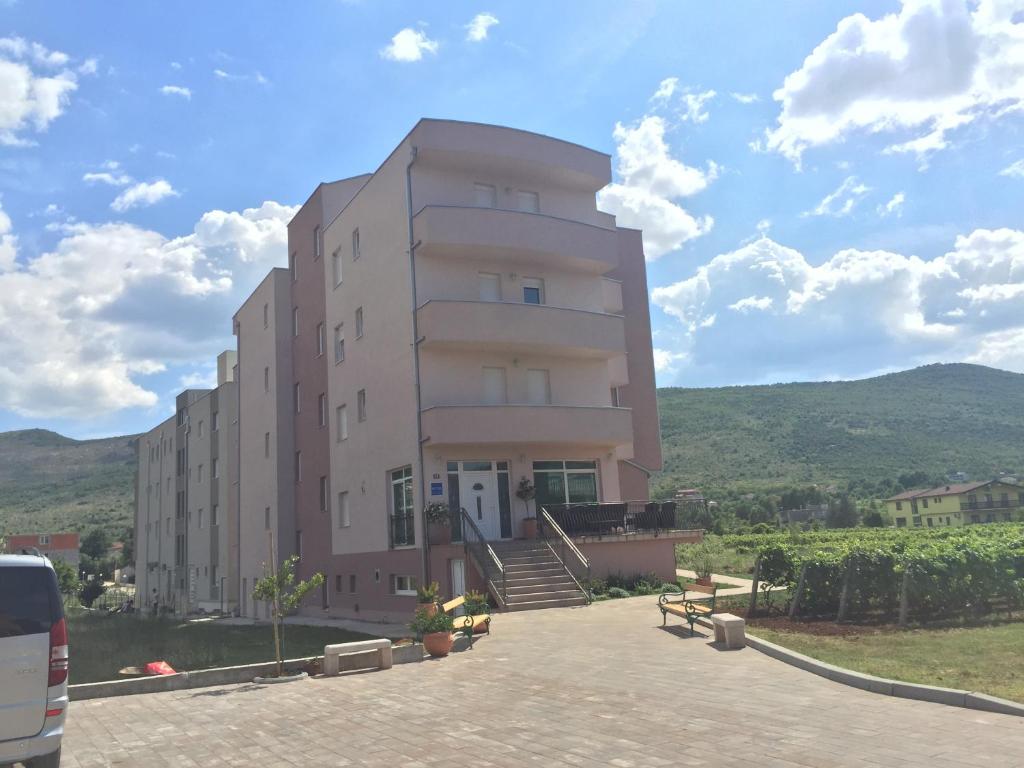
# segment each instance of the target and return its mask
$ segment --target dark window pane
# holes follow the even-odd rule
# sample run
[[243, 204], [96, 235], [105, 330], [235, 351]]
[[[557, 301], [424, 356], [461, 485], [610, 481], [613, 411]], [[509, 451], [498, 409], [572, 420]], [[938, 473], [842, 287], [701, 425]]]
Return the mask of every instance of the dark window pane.
[[569, 503], [592, 503], [597, 501], [596, 480], [596, 475], [587, 473], [571, 473], [567, 475], [568, 495], [568, 499]]
[[535, 472], [534, 480], [536, 491], [535, 503], [538, 507], [550, 504], [561, 504], [566, 502], [564, 483], [564, 475], [560, 472]]
[[596, 469], [596, 461], [566, 461], [565, 464], [567, 469]]
[[61, 617], [62, 609], [57, 596], [56, 576], [49, 568], [37, 567], [16, 567], [0, 567], [0, 638], [45, 633], [49, 632], [51, 625]]
[[564, 468], [564, 462], [560, 461], [533, 461], [533, 468], [535, 471], [540, 470], [560, 470]]
[[511, 510], [509, 483], [509, 476], [507, 472], [498, 472], [498, 479], [499, 506], [500, 518], [500, 526], [502, 538], [512, 538]]

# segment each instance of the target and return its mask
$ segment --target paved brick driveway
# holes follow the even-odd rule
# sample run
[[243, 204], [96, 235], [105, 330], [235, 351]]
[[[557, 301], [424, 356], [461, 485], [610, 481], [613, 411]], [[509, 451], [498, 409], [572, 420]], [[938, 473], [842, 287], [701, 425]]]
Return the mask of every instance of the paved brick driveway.
[[751, 649], [718, 652], [704, 637], [662, 630], [653, 598], [636, 598], [578, 608], [503, 615], [494, 620], [494, 635], [480, 640], [474, 649], [440, 660], [396, 667], [392, 670], [264, 687], [235, 686], [73, 703], [65, 743], [65, 765], [222, 766], [226, 765], [379, 766], [650, 766], [703, 765], [726, 766], [1018, 766], [1024, 764], [1024, 719], [886, 697], [845, 687], [777, 662]]

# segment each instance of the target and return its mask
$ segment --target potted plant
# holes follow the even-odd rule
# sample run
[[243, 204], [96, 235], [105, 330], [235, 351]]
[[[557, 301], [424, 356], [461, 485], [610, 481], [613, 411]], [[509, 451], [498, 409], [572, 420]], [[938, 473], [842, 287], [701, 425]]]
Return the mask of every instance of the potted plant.
[[518, 498], [523, 501], [527, 515], [522, 522], [523, 537], [527, 539], [533, 539], [537, 538], [537, 517], [529, 515], [529, 502], [535, 498], [536, 494], [536, 490], [534, 485], [527, 477], [523, 476], [519, 482], [518, 486], [515, 493]]
[[700, 543], [687, 545], [682, 548], [681, 559], [684, 565], [695, 572], [697, 583], [704, 586], [712, 586], [712, 574], [717, 562], [721, 558], [723, 551], [721, 544], [715, 539], [704, 538]]
[[417, 587], [417, 600], [418, 604], [417, 611], [421, 610], [432, 616], [437, 612], [438, 607], [439, 589], [438, 581], [434, 581], [429, 584]]
[[[464, 606], [467, 616], [476, 616], [487, 615], [491, 612], [487, 595], [476, 591], [466, 591]], [[487, 624], [481, 624], [474, 629], [475, 634], [481, 634], [487, 631]]]
[[453, 643], [452, 632], [454, 625], [452, 617], [444, 612], [429, 613], [422, 605], [415, 613], [409, 626], [416, 636], [422, 637], [424, 648], [430, 656], [437, 658], [446, 656], [450, 651]]
[[440, 502], [430, 502], [424, 509], [424, 514], [428, 530], [428, 537], [430, 545], [442, 545], [451, 543], [451, 513], [447, 504]]

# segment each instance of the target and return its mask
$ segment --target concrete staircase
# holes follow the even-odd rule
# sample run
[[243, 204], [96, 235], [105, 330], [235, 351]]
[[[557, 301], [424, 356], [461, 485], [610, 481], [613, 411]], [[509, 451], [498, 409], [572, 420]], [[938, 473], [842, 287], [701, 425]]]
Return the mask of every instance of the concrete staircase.
[[547, 545], [540, 541], [527, 540], [523, 541], [490, 542], [492, 547], [506, 568], [507, 611], [517, 611], [583, 605], [587, 603], [586, 597], [566, 571]]

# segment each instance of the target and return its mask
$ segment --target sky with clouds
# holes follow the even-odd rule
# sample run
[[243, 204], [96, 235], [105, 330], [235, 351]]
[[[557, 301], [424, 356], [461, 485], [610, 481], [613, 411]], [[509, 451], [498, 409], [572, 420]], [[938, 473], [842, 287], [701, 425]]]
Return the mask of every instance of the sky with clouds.
[[285, 6], [267, 1], [246, 4], [109, 2], [82, 12], [80, 3], [0, 0], [0, 430], [42, 425], [79, 438], [140, 431], [169, 415], [178, 389], [211, 383], [217, 351], [232, 346], [230, 316], [270, 267], [286, 263], [286, 222], [318, 182], [372, 171], [421, 116], [500, 123], [574, 141], [611, 154], [614, 181], [598, 194], [598, 206], [644, 232], [659, 385], [702, 386], [861, 377], [937, 361], [969, 361], [1024, 372], [1024, 0], [845, 2], [688, 2], [436, 3], [317, 0]]

